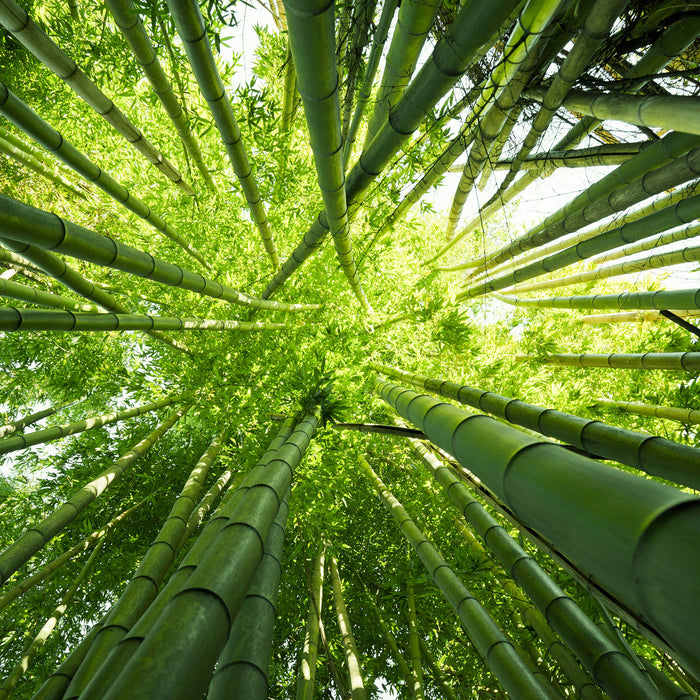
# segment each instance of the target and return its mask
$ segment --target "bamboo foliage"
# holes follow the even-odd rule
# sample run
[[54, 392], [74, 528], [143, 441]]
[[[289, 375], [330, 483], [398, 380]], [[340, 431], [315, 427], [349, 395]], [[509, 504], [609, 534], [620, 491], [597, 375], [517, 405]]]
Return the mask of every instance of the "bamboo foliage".
[[209, 106], [215, 123], [220, 134], [233, 169], [238, 179], [253, 220], [257, 227], [274, 270], [279, 266], [277, 251], [257, 183], [252, 171], [240, 130], [229, 99], [219, 74], [207, 35], [202, 15], [196, 2], [183, 2], [171, 0], [168, 5], [202, 94]]
[[325, 568], [325, 548], [321, 547], [314, 560], [313, 571], [309, 593], [309, 608], [299, 666], [296, 694], [297, 700], [313, 700], [315, 689], [315, 678], [318, 650], [320, 619], [323, 607], [323, 584]]
[[7, 30], [45, 65], [68, 85], [80, 97], [112, 126], [119, 133], [186, 194], [193, 195], [194, 191], [183, 179], [181, 174], [167, 159], [95, 84], [91, 82], [87, 76], [68, 55], [57, 46], [14, 0], [3, 0], [0, 4], [0, 20]]
[[[632, 311], [634, 312], [628, 312], [608, 314], [593, 314], [581, 318], [580, 321], [587, 324], [610, 323], [643, 322], [655, 322], [668, 320], [658, 312], [649, 311], [643, 312]], [[672, 310], [676, 315], [682, 318], [691, 319], [700, 317], [700, 311], [690, 311]]]
[[603, 408], [614, 408], [626, 412], [633, 413], [639, 415], [651, 416], [690, 424], [700, 424], [700, 410], [685, 408], [663, 406], [646, 404], [638, 402], [616, 400], [612, 400], [601, 398], [596, 399], [596, 405]]

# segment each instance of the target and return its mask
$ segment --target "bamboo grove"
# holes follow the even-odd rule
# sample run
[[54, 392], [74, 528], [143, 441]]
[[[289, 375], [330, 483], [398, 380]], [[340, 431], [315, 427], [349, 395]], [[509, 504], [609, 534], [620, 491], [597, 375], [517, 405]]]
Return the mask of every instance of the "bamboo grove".
[[0, 614], [0, 698], [72, 699], [465, 698], [664, 700], [700, 697], [700, 384], [700, 255], [692, 240], [700, 231], [700, 5], [662, 0], [262, 0], [255, 9], [244, 3], [0, 0]]

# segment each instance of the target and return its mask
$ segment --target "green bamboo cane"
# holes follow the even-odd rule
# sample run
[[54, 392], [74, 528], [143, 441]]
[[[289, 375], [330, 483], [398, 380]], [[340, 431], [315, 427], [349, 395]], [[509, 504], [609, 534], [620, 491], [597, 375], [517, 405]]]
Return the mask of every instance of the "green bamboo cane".
[[167, 159], [118, 108], [87, 76], [68, 55], [60, 49], [14, 0], [1, 0], [0, 5], [0, 20], [7, 30], [40, 61], [60, 78], [148, 160], [182, 190], [186, 195], [193, 195], [194, 191], [183, 179], [181, 174]]
[[[700, 246], [695, 246], [653, 255], [632, 261], [624, 261], [616, 265], [604, 267], [598, 267], [593, 270], [579, 273], [556, 279], [525, 286], [519, 286], [514, 289], [517, 293], [531, 292], [543, 289], [557, 288], [590, 281], [605, 279], [612, 277], [646, 271], [652, 269], [665, 268], [700, 260]], [[689, 234], [693, 236], [700, 235], [700, 225], [694, 224], [684, 229], [681, 233]]]
[[80, 312], [97, 312], [97, 307], [93, 304], [86, 304], [65, 296], [42, 291], [35, 288], [24, 285], [0, 278], [0, 296], [18, 300], [42, 306]]
[[0, 554], [0, 581], [4, 582], [59, 532], [70, 523], [102, 493], [117, 478], [140, 457], [150, 449], [156, 440], [166, 432], [188, 411], [191, 406], [186, 405], [172, 413], [156, 430], [129, 450], [113, 464], [79, 490], [67, 501], [56, 509], [47, 517], [35, 524]]
[[320, 621], [323, 605], [323, 583], [325, 567], [325, 548], [321, 546], [314, 560], [313, 572], [309, 594], [309, 608], [305, 630], [304, 643], [301, 651], [296, 689], [296, 700], [313, 700], [315, 689], [315, 677], [317, 664]]
[[[110, 653], [99, 668], [95, 670], [86, 687], [76, 689], [72, 679], [75, 674], [75, 668], [71, 676], [71, 685], [65, 692], [65, 700], [81, 697], [101, 697], [103, 689], [109, 686], [136, 651], [171, 599], [180, 592], [203, 559], [216, 539], [238, 507], [249, 488], [252, 479], [250, 473], [245, 484], [236, 489], [238, 478], [229, 488], [218, 509], [208, 520], [204, 528], [164, 587], [146, 611]], [[296, 422], [296, 417], [291, 417], [285, 421], [256, 465], [255, 470], [265, 469], [293, 432]], [[182, 539], [180, 545], [185, 544]]]
[[330, 556], [330, 571], [334, 603], [336, 611], [348, 673], [352, 700], [367, 700], [369, 696], [365, 687], [357, 649], [342, 591], [342, 583], [340, 578], [336, 557]]
[[138, 14], [136, 7], [131, 0], [105, 0], [118, 28], [126, 39], [137, 61], [147, 78], [187, 150], [211, 192], [217, 195], [218, 191], [210, 172], [204, 163], [200, 147], [182, 107], [176, 97]]
[[207, 269], [211, 270], [212, 266], [197, 250], [174, 229], [137, 197], [73, 146], [63, 135], [52, 127], [7, 88], [5, 84], [0, 81], [0, 113], [47, 150], [53, 153], [87, 181], [93, 183], [127, 209], [141, 218], [178, 245]]
[[100, 545], [94, 547], [92, 553], [76, 578], [63, 596], [60, 603], [24, 652], [21, 659], [14, 667], [0, 686], [0, 700], [8, 700], [13, 695], [16, 686], [64, 615], [67, 609], [73, 601], [76, 593], [88, 575], [91, 567], [101, 550]]
[[4, 425], [0, 425], [0, 438], [4, 438], [17, 431], [21, 431], [28, 426], [36, 423], [44, 418], [52, 415], [71, 405], [76, 404], [75, 400], [54, 406], [51, 406], [47, 408], [23, 417]]
[[83, 690], [92, 676], [102, 664], [108, 655], [154, 600], [169, 568], [175, 559], [189, 518], [210, 468], [220, 451], [226, 438], [226, 431], [222, 431], [213, 440], [194, 466], [155, 539], [142, 558], [138, 568], [122, 593], [102, 621], [101, 626], [90, 649], [73, 678], [71, 685], [71, 692], [78, 694]]
[[291, 311], [317, 310], [321, 306], [317, 304], [290, 304], [255, 298], [127, 245], [28, 205], [0, 195], [0, 236], [22, 243], [61, 253], [98, 265], [116, 269], [164, 284], [192, 291], [198, 294], [247, 306], [256, 309]]
[[436, 585], [458, 616], [474, 646], [502, 685], [513, 699], [530, 698], [541, 700], [544, 696], [544, 690], [517, 653], [511, 641], [507, 639], [488, 613], [468, 590], [436, 549], [417, 527], [405, 510], [362, 456], [358, 455], [359, 462], [372, 485], [404, 535], [416, 552]]
[[[47, 250], [42, 250], [35, 246], [18, 243], [0, 237], [0, 243], [8, 248], [21, 253], [21, 256], [15, 256], [11, 253], [0, 248], [0, 257], [9, 256], [30, 261], [40, 270], [46, 274], [58, 280], [69, 289], [89, 300], [93, 301], [105, 310], [117, 313], [129, 313], [128, 309], [115, 300], [113, 296], [66, 264], [58, 255]], [[145, 331], [148, 335], [186, 354], [192, 354], [186, 347], [167, 335], [156, 331]]]
[[67, 562], [77, 557], [98, 543], [104, 536], [132, 513], [146, 503], [146, 498], [121, 513], [99, 529], [94, 531], [87, 537], [54, 559], [34, 571], [28, 576], [0, 596], [0, 611], [40, 582], [50, 577]]
[[638, 369], [660, 369], [694, 371], [700, 370], [700, 353], [692, 352], [679, 353], [647, 353], [571, 354], [554, 354], [536, 358], [527, 356], [515, 356], [515, 361], [532, 361], [563, 366], [613, 368]]
[[537, 563], [475, 499], [473, 495], [447, 467], [430, 453], [424, 446], [411, 442], [412, 446], [428, 470], [443, 488], [445, 494], [475, 530], [508, 573], [528, 596], [550, 626], [576, 655], [598, 685], [614, 699], [624, 700], [630, 697], [656, 697], [650, 684], [639, 679], [637, 669], [624, 654], [618, 653], [616, 648], [578, 606], [547, 574]]
[[[700, 104], [695, 96], [647, 96], [612, 94], [594, 91], [570, 90], [562, 103], [567, 109], [585, 114], [599, 120], [612, 119], [642, 126], [667, 130], [673, 130], [686, 133], [700, 134]], [[533, 85], [526, 92], [527, 97], [539, 101], [543, 99], [546, 89]]]
[[296, 91], [296, 74], [291, 49], [288, 43], [285, 65], [281, 127], [282, 132], [285, 133], [289, 131], [291, 126], [293, 108]]
[[[608, 314], [593, 314], [579, 319], [581, 323], [593, 324], [606, 323], [647, 322], [651, 322], [666, 321], [667, 319], [658, 312], [647, 311], [645, 312], [638, 312], [628, 312]], [[691, 319], [700, 317], [700, 311], [689, 311], [673, 310], [673, 313], [682, 318], [689, 318]]]
[[338, 70], [335, 58], [335, 5], [324, 0], [285, 0], [285, 8], [289, 30], [289, 40], [296, 70], [298, 88], [302, 98], [319, 185], [323, 199], [325, 213], [340, 264], [356, 297], [365, 311], [371, 310], [361, 285], [351, 244], [342, 155], [343, 142], [341, 129]]
[[680, 490], [618, 470], [576, 454], [557, 444], [540, 442], [486, 416], [476, 416], [391, 383], [375, 381], [375, 390], [412, 424], [423, 430], [436, 445], [453, 455], [509, 506], [514, 515], [541, 537], [552, 544], [599, 585], [658, 630], [691, 670], [700, 666], [700, 641], [696, 633], [699, 623], [693, 603], [700, 593], [700, 562], [695, 541], [700, 513], [700, 500]]
[[0, 137], [7, 141], [17, 149], [42, 164], [48, 168], [54, 169], [67, 180], [71, 175], [70, 171], [61, 164], [55, 162], [55, 160], [49, 157], [46, 152], [29, 142], [24, 141], [0, 124]]
[[68, 436], [91, 429], [99, 428], [113, 423], [150, 412], [182, 401], [185, 397], [181, 394], [171, 396], [152, 402], [120, 411], [112, 412], [69, 423], [19, 435], [14, 435], [0, 440], [0, 454], [4, 454]]
[[595, 420], [536, 406], [508, 397], [443, 380], [426, 377], [376, 363], [370, 363], [370, 367], [392, 378], [456, 401], [541, 434], [561, 441], [603, 458], [610, 459], [650, 474], [675, 481], [696, 488], [700, 488], [700, 479], [696, 466], [700, 457], [699, 449], [657, 436], [652, 436], [620, 428]]
[[380, 17], [373, 37], [372, 44], [366, 66], [364, 78], [359, 91], [357, 102], [348, 131], [347, 138], [344, 143], [343, 162], [345, 167], [349, 162], [357, 132], [369, 100], [371, 91], [380, 61], [384, 45], [387, 39], [392, 20], [398, 4], [397, 0], [384, 0]]
[[495, 139], [488, 158], [484, 164], [481, 174], [478, 181], [478, 189], [483, 192], [501, 157], [502, 153], [512, 134], [514, 128], [522, 113], [524, 106], [516, 104], [509, 112], [507, 116], [503, 127]]
[[435, 682], [441, 689], [446, 700], [458, 700], [457, 696], [452, 688], [447, 682], [443, 673], [439, 666], [438, 662], [428, 648], [421, 635], [419, 638], [420, 649], [423, 656], [431, 670], [431, 673]]
[[616, 401], [601, 398], [597, 398], [595, 404], [604, 408], [616, 408], [622, 411], [639, 415], [651, 416], [675, 421], [683, 423], [696, 424], [700, 424], [700, 410], [684, 408], [645, 404], [638, 402], [616, 400]]
[[[145, 697], [159, 694], [173, 699], [198, 697], [205, 689], [219, 654], [228, 639], [231, 627], [262, 557], [264, 542], [292, 480], [292, 476], [317, 428], [319, 420], [315, 414], [307, 414], [285, 444], [262, 470], [254, 469], [243, 483], [249, 487], [240, 503], [178, 595], [171, 599], [147, 635], [121, 670], [119, 676], [108, 686], [103, 684], [85, 692], [85, 698], [98, 696], [107, 700], [137, 692]], [[191, 665], [182, 663], [183, 648], [197, 654], [198, 663]], [[158, 670], [142, 660], [153, 658], [154, 652], [159, 658]]]
[[368, 121], [366, 136], [363, 151], [367, 149], [372, 140], [387, 119], [391, 110], [396, 104], [407, 86], [416, 67], [417, 61], [441, 3], [436, 0], [421, 2], [414, 0], [407, 0], [400, 3], [398, 19], [385, 61], [384, 70], [375, 101], [373, 111]]
[[146, 314], [76, 313], [69, 311], [47, 311], [6, 307], [0, 309], [0, 331], [12, 332], [17, 331], [95, 331], [100, 332], [121, 330], [164, 331], [209, 330], [251, 332], [274, 330], [286, 330], [291, 327], [284, 323], [250, 322], [245, 321], [151, 316]]
[[[484, 43], [493, 36], [519, 3], [515, 0], [495, 0], [487, 6], [478, 0], [467, 0], [453, 23], [436, 45], [433, 53], [407, 88], [368, 149], [361, 156], [346, 179], [346, 194], [351, 221], [355, 210], [360, 206], [370, 184], [382, 172], [393, 156], [420, 124], [424, 116], [453, 85], [470, 64]], [[262, 298], [266, 299], [276, 292], [319, 246], [329, 230], [324, 213], [320, 213], [292, 254], [275, 274], [262, 294]]]
[[258, 229], [268, 256], [274, 269], [279, 267], [278, 256], [265, 209], [263, 205], [257, 182], [251, 168], [238, 124], [215, 62], [199, 6], [194, 0], [168, 0], [168, 6], [183, 44], [201, 92], [207, 102], [225, 147], [234, 172], [238, 179], [253, 220]]
[[61, 175], [58, 171], [51, 169], [38, 160], [16, 148], [12, 143], [0, 137], [0, 152], [3, 153], [20, 164], [32, 170], [57, 185], [64, 188], [72, 194], [82, 199], [86, 199], [86, 194]]
[[508, 304], [526, 307], [580, 309], [700, 309], [700, 289], [694, 288], [668, 291], [630, 292], [624, 292], [617, 294], [572, 296], [568, 297], [556, 297], [526, 300], [494, 293], [493, 297]]
[[[263, 557], [231, 630], [228, 641], [219, 658], [216, 670], [209, 685], [208, 700], [224, 700], [234, 696], [251, 700], [266, 700], [269, 696], [269, 667], [276, 612], [278, 589], [281, 576], [281, 563], [284, 540], [284, 531], [289, 508], [287, 495], [282, 504], [266, 541]], [[288, 21], [291, 13], [286, 14]]]
[[417, 627], [415, 597], [412, 585], [409, 581], [407, 585], [407, 606], [409, 637], [409, 648], [411, 663], [411, 681], [412, 693], [414, 700], [424, 700], [422, 663], [421, 656], [420, 639]]

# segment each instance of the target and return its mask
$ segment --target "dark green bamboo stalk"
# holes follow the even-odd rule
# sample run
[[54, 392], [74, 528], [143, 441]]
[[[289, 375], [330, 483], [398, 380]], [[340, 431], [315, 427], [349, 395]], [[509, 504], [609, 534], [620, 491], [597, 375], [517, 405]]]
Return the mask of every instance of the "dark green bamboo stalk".
[[342, 151], [343, 142], [340, 116], [338, 71], [335, 56], [335, 5], [324, 0], [284, 0], [289, 32], [289, 40], [296, 71], [298, 88], [302, 98], [319, 185], [322, 194], [326, 218], [341, 266], [357, 299], [366, 311], [371, 310], [361, 285], [351, 245]]
[[390, 377], [491, 414], [515, 424], [575, 446], [589, 453], [695, 488], [700, 488], [700, 477], [696, 466], [700, 457], [698, 448], [680, 444], [658, 436], [652, 436], [609, 425], [596, 420], [587, 419], [571, 414], [527, 404], [519, 400], [447, 381], [426, 377], [376, 363], [369, 363], [372, 368]]
[[219, 658], [216, 670], [209, 686], [207, 700], [229, 700], [234, 697], [243, 700], [266, 700], [269, 696], [269, 683], [268, 678], [280, 578], [285, 526], [289, 508], [287, 496], [283, 501], [265, 544], [263, 557], [231, 630], [228, 641]]
[[420, 637], [417, 629], [415, 595], [410, 581], [407, 586], [407, 610], [409, 634], [409, 647], [411, 663], [411, 679], [412, 693], [414, 700], [424, 700], [422, 663], [421, 656]]
[[0, 81], [0, 111], [7, 119], [46, 149], [54, 154], [89, 182], [93, 183], [127, 209], [141, 218], [178, 245], [207, 269], [211, 270], [212, 266], [199, 252], [174, 229], [132, 193], [73, 146], [65, 137], [46, 122], [14, 94]]
[[40, 522], [35, 524], [0, 554], [0, 581], [4, 582], [59, 532], [86, 508], [117, 478], [140, 457], [150, 449], [157, 439], [170, 429], [189, 409], [191, 405], [186, 405], [172, 413], [156, 430], [125, 453], [122, 457], [74, 494], [71, 498]]
[[279, 267], [279, 261], [265, 209], [263, 205], [257, 182], [253, 174], [235, 115], [222, 81], [213, 55], [199, 6], [194, 0], [168, 0], [168, 5], [184, 47], [201, 92], [208, 104], [233, 168], [245, 197], [253, 220], [257, 227], [274, 270]]
[[323, 583], [325, 567], [325, 548], [321, 546], [314, 560], [313, 572], [309, 594], [309, 609], [306, 624], [304, 640], [299, 663], [299, 672], [297, 677], [296, 700], [313, 700], [315, 689], [315, 677], [318, 653], [318, 647], [320, 627], [320, 621], [323, 605]]
[[569, 451], [565, 447], [536, 440], [487, 416], [476, 416], [391, 383], [375, 381], [376, 391], [410, 422], [424, 431], [437, 446], [451, 453], [501, 499], [519, 520], [552, 545], [596, 581], [598, 585], [653, 627], [671, 645], [691, 670], [700, 667], [700, 640], [695, 632], [700, 624], [694, 602], [700, 592], [700, 562], [695, 535], [700, 517], [700, 499], [668, 486], [615, 469]]
[[87, 430], [97, 428], [159, 409], [172, 404], [181, 402], [185, 397], [181, 394], [168, 397], [132, 408], [91, 417], [86, 419], [48, 428], [25, 434], [10, 436], [0, 441], [0, 454], [5, 454], [39, 444], [58, 439]]
[[12, 0], [1, 0], [0, 5], [0, 20], [9, 32], [45, 65], [68, 85], [79, 96], [155, 166], [188, 195], [193, 195], [194, 191], [183, 179], [180, 173], [167, 159], [94, 83], [87, 76], [68, 55], [63, 52], [28, 15], [25, 10]]
[[90, 649], [71, 682], [70, 692], [78, 695], [86, 686], [92, 676], [100, 667], [108, 655], [154, 600], [169, 568], [175, 559], [189, 518], [210, 468], [220, 451], [226, 438], [226, 431], [222, 431], [212, 441], [193, 468], [154, 541], [141, 559], [139, 566], [127, 586], [102, 621], [100, 629]]
[[339, 574], [336, 557], [330, 556], [330, 570], [333, 596], [348, 672], [352, 700], [368, 700], [369, 696], [365, 688], [357, 649], [352, 631], [350, 620], [345, 603], [342, 590], [342, 584]]
[[544, 690], [518, 655], [511, 641], [507, 639], [488, 613], [468, 590], [436, 549], [416, 526], [408, 514], [363, 457], [359, 455], [359, 461], [365, 473], [407, 540], [415, 550], [434, 582], [458, 616], [475, 648], [511, 697], [519, 699], [530, 698], [540, 700], [544, 697]]
[[200, 147], [182, 107], [176, 97], [138, 14], [137, 8], [131, 0], [106, 0], [107, 5], [117, 25], [127, 41], [137, 61], [147, 78], [184, 145], [210, 190], [216, 194], [218, 191], [209, 170], [204, 163]]
[[77, 402], [71, 401], [41, 410], [23, 417], [4, 425], [0, 425], [0, 438], [4, 438], [17, 431], [25, 430], [24, 428], [58, 412], [65, 408]]
[[317, 304], [291, 304], [253, 298], [235, 289], [226, 286], [115, 240], [13, 199], [0, 195], [0, 236], [22, 243], [65, 254], [95, 264], [116, 269], [164, 284], [189, 290], [199, 294], [259, 309], [287, 311], [317, 310], [321, 306]]
[[[595, 402], [597, 406], [605, 408], [615, 408], [625, 412], [671, 420], [683, 423], [696, 424], [700, 424], [700, 410], [685, 408], [656, 405], [652, 405], [638, 402], [615, 400], [615, 401], [602, 398], [598, 398]], [[700, 485], [696, 487], [700, 489]]]

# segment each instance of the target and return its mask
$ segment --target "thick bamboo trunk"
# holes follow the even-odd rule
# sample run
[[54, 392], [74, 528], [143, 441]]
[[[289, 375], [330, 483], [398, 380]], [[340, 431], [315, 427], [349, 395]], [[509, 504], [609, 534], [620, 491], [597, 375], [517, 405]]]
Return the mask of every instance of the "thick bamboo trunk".
[[637, 402], [629, 401], [611, 400], [600, 398], [596, 400], [596, 405], [605, 408], [616, 408], [622, 411], [639, 415], [649, 416], [666, 419], [689, 424], [700, 424], [700, 410], [676, 407], [672, 407], [657, 405], [653, 405]]
[[320, 621], [323, 605], [323, 583], [325, 567], [325, 548], [321, 547], [314, 560], [313, 572], [309, 592], [309, 607], [306, 624], [304, 640], [300, 659], [296, 690], [296, 700], [313, 700], [315, 692], [315, 679], [320, 627]]

